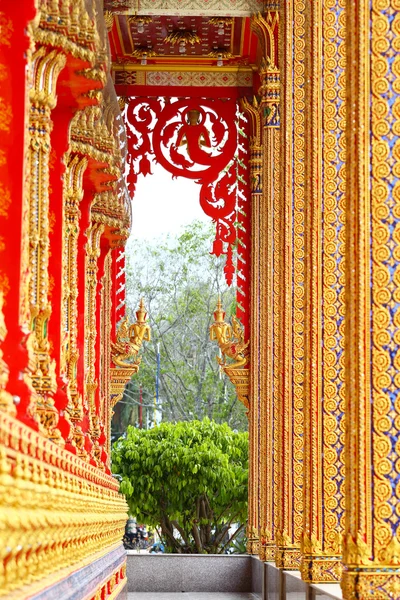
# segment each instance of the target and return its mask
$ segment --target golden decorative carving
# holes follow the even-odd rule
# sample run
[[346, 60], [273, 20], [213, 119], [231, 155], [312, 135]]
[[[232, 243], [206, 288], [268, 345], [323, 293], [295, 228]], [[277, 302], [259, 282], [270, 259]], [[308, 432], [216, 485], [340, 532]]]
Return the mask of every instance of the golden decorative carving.
[[110, 11], [105, 11], [104, 14], [104, 19], [107, 30], [109, 32], [111, 31], [114, 23], [114, 14]]
[[111, 340], [112, 330], [111, 297], [113, 285], [112, 276], [112, 250], [109, 250], [105, 259], [104, 268], [104, 274], [102, 281], [100, 296], [100, 332], [102, 343], [102, 351], [100, 357], [100, 390], [101, 394], [100, 409], [100, 418], [104, 425], [104, 431], [106, 439], [105, 445], [109, 458], [111, 453], [111, 421], [110, 416], [112, 413], [110, 395], [111, 361]]
[[180, 30], [174, 32], [170, 34], [164, 38], [163, 43], [168, 44], [174, 45], [178, 44], [179, 46], [188, 44], [192, 45], [201, 43], [201, 39], [195, 32], [191, 31]]
[[85, 362], [86, 370], [85, 393], [84, 401], [88, 408], [90, 425], [90, 434], [93, 440], [96, 440], [100, 434], [98, 419], [96, 412], [95, 396], [98, 385], [95, 369], [96, 359], [96, 339], [97, 335], [96, 318], [98, 307], [97, 300], [98, 270], [98, 259], [100, 255], [100, 239], [104, 231], [104, 225], [100, 224], [92, 224], [87, 231], [86, 234], [88, 241], [86, 245], [86, 278], [85, 282], [86, 288], [85, 317]]
[[127, 382], [138, 372], [141, 360], [141, 358], [138, 354], [144, 341], [151, 341], [151, 330], [149, 325], [146, 320], [148, 315], [142, 298], [139, 307], [136, 313], [136, 322], [131, 325], [127, 316], [122, 320], [117, 328], [116, 337], [116, 341], [111, 344], [111, 356], [112, 362], [117, 366], [111, 369], [111, 396], [112, 408], [121, 399]]
[[223, 48], [215, 47], [206, 55], [209, 57], [213, 58], [228, 59], [233, 57], [232, 53], [228, 50], [227, 50]]
[[[339, 581], [341, 573], [341, 539], [344, 523], [344, 357], [344, 308], [345, 174], [345, 50], [344, 41], [345, 1], [315, 0], [309, 12], [311, 27], [306, 33], [306, 72], [310, 74], [307, 79], [305, 109], [306, 150], [305, 155], [305, 322], [304, 451], [304, 525], [301, 568], [303, 580], [313, 582], [326, 582]], [[323, 19], [318, 35], [310, 34], [321, 21], [321, 14]]]
[[30, 172], [30, 218], [29, 239], [30, 243], [29, 258], [31, 275], [29, 289], [29, 299], [33, 334], [33, 348], [35, 359], [35, 365], [32, 373], [27, 374], [36, 393], [36, 405], [33, 410], [40, 423], [43, 433], [59, 445], [64, 443], [57, 427], [58, 413], [54, 406], [53, 394], [56, 390], [55, 364], [51, 356], [50, 346], [47, 334], [47, 327], [51, 312], [51, 306], [48, 301], [49, 284], [48, 275], [49, 249], [49, 168], [51, 120], [51, 110], [56, 104], [55, 88], [58, 76], [66, 61], [65, 55], [56, 50], [50, 50], [41, 46], [33, 55], [34, 86], [30, 93], [30, 141], [29, 150]]
[[112, 343], [111, 348], [111, 354], [114, 364], [120, 367], [133, 369], [135, 373], [139, 370], [141, 359], [138, 354], [143, 342], [151, 340], [151, 332], [150, 327], [146, 321], [147, 315], [143, 299], [141, 299], [138, 311], [136, 313], [137, 321], [130, 326], [128, 317], [125, 317], [118, 326], [116, 336], [116, 342]]
[[347, 74], [346, 139], [348, 160], [346, 166], [346, 311], [345, 349], [346, 421], [345, 443], [346, 453], [346, 513], [343, 557], [344, 569], [342, 584], [344, 598], [373, 598], [386, 599], [399, 597], [400, 581], [399, 548], [400, 523], [399, 452], [400, 410], [399, 393], [399, 304], [400, 292], [399, 261], [400, 233], [399, 221], [400, 207], [398, 174], [399, 170], [399, 76], [400, 56], [399, 3], [395, 0], [383, 2], [363, 0], [356, 5], [346, 2], [346, 66]]
[[142, 24], [144, 25], [148, 24], [152, 22], [152, 17], [147, 15], [131, 15], [129, 16], [128, 17], [128, 22], [131, 23], [138, 25]]
[[278, 567], [284, 569], [300, 569], [300, 544], [303, 522], [303, 443], [304, 345], [304, 83], [304, 41], [305, 1], [289, 0], [281, 4], [281, 25], [279, 43], [281, 72], [281, 143], [280, 213], [276, 218], [280, 233], [279, 238], [280, 256], [275, 265], [276, 274], [279, 279], [279, 297], [274, 300], [279, 311], [277, 349], [279, 353], [276, 403], [279, 407], [277, 423], [277, 455], [278, 464], [275, 470], [277, 476], [276, 553], [275, 560]]
[[[216, 340], [223, 358], [217, 357], [217, 362], [235, 386], [239, 400], [249, 409], [249, 369], [245, 367], [249, 361], [249, 341], [245, 343], [244, 336], [244, 331], [238, 319], [232, 315], [232, 325], [225, 322], [225, 312], [222, 307], [221, 299], [219, 297], [214, 316], [214, 322], [210, 327], [210, 340]], [[234, 362], [227, 362], [227, 358]]]
[[[77, 338], [78, 334], [77, 323], [78, 274], [77, 269], [79, 228], [80, 212], [79, 205], [83, 197], [82, 181], [88, 162], [88, 158], [73, 154], [67, 156], [65, 160], [67, 167], [64, 177], [64, 204], [65, 208], [63, 237], [64, 241], [63, 259], [63, 296], [62, 300], [63, 306], [62, 316], [65, 339], [63, 347], [61, 374], [68, 380], [67, 391], [70, 400], [67, 408], [73, 427], [83, 419], [83, 402], [82, 397], [78, 390], [77, 379], [77, 364], [79, 356], [77, 345]], [[82, 438], [80, 431], [72, 433], [76, 446], [82, 448], [81, 442]]]
[[249, 158], [251, 202], [251, 272], [250, 345], [250, 351], [253, 356], [258, 356], [261, 351], [264, 360], [251, 361], [249, 373], [250, 378], [249, 443], [249, 491], [247, 535], [248, 539], [247, 551], [252, 554], [265, 553], [261, 550], [260, 527], [261, 470], [265, 465], [261, 466], [261, 423], [260, 416], [265, 395], [266, 370], [265, 355], [266, 346], [265, 342], [266, 324], [260, 311], [257, 300], [258, 294], [266, 292], [267, 279], [264, 275], [266, 267], [265, 260], [265, 247], [267, 234], [266, 213], [264, 204], [263, 185], [263, 130], [260, 104], [254, 96], [252, 104], [245, 99], [241, 100], [241, 106], [250, 123]]
[[38, 26], [33, 29], [34, 40], [38, 43], [60, 49], [75, 57], [89, 62], [93, 64], [105, 62], [106, 58], [106, 39], [101, 39], [95, 23], [89, 16], [85, 4], [85, 0], [54, 0], [50, 3], [41, 2], [40, 20]]
[[157, 52], [147, 46], [138, 46], [132, 51], [131, 56], [145, 59], [150, 58], [156, 56], [158, 56]]
[[127, 507], [124, 498], [118, 494], [118, 483], [111, 477], [88, 465], [72, 454], [50, 443], [43, 437], [4, 413], [0, 413], [0, 492], [2, 507], [0, 514], [1, 561], [0, 585], [1, 595], [10, 593], [28, 583], [33, 586], [50, 573], [75, 565], [99, 550], [113, 547], [120, 542], [126, 520]]

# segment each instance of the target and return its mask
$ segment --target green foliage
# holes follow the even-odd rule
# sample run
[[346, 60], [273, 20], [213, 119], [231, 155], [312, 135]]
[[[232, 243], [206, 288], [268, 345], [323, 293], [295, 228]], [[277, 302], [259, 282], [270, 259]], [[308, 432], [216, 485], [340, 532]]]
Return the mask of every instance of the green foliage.
[[217, 343], [209, 341], [209, 330], [219, 293], [229, 318], [236, 310], [236, 289], [226, 287], [223, 271], [225, 257], [218, 258], [210, 254], [215, 231], [214, 226], [196, 221], [184, 228], [181, 236], [167, 237], [127, 248], [127, 275], [126, 282], [128, 311], [133, 318], [141, 296], [145, 299], [152, 331], [152, 342], [143, 345], [140, 372], [129, 384], [122, 402], [117, 405], [113, 428], [114, 433], [121, 435], [126, 429], [127, 424], [137, 424], [138, 418], [139, 384], [143, 386], [143, 421], [152, 420], [152, 406], [155, 390], [156, 362], [156, 347], [159, 342], [161, 356], [160, 397], [162, 404], [162, 419], [174, 422], [208, 417], [217, 422], [227, 422], [233, 429], [247, 430], [247, 419], [244, 407], [237, 399], [234, 387], [225, 376], [221, 377], [216, 359], [218, 352]]
[[219, 553], [233, 541], [226, 538], [232, 523], [242, 523], [235, 536], [243, 529], [247, 514], [248, 438], [247, 433], [235, 433], [225, 424], [218, 424], [206, 418], [202, 421], [166, 423], [149, 430], [141, 430], [129, 426], [126, 439], [120, 438], [114, 445], [112, 457], [113, 472], [122, 475], [120, 491], [126, 495], [131, 515], [139, 521], [158, 528], [165, 544], [170, 552], [199, 553]]

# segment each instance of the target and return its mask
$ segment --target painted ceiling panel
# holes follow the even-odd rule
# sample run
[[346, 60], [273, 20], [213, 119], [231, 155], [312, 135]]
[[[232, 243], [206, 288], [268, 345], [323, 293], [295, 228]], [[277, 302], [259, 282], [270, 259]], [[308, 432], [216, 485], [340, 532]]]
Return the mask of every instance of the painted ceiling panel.
[[116, 12], [120, 12], [131, 14], [159, 14], [164, 15], [168, 14], [173, 15], [181, 14], [192, 15], [214, 15], [247, 16], [263, 10], [264, 0], [104, 0], [104, 9]]

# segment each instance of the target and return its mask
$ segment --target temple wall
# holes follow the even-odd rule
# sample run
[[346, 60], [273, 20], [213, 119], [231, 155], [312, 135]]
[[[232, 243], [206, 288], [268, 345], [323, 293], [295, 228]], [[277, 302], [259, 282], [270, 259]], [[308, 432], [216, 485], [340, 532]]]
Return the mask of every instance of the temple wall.
[[130, 230], [130, 203], [122, 174], [125, 148], [120, 125], [120, 111], [111, 81], [107, 33], [103, 23], [102, 2], [78, 0], [34, 0], [21, 3], [7, 0], [1, 5], [0, 74], [1, 83], [0, 154], [0, 503], [1, 540], [0, 597], [115, 599], [126, 586], [125, 555], [121, 541], [128, 508], [110, 471], [110, 422], [112, 410], [132, 372], [113, 363], [112, 345], [116, 323], [123, 315], [123, 289], [117, 279], [123, 269], [123, 249]]

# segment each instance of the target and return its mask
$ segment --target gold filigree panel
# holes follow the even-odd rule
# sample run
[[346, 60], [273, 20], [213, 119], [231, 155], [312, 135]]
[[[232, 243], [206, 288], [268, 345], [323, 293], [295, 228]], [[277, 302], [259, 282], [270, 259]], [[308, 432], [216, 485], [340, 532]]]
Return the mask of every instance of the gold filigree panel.
[[342, 584], [344, 598], [364, 597], [390, 598], [399, 596], [400, 517], [399, 513], [400, 487], [398, 463], [400, 418], [399, 389], [399, 294], [400, 194], [399, 174], [400, 102], [400, 3], [396, 0], [362, 0], [356, 4], [347, 1], [348, 74], [347, 81], [349, 99], [346, 135], [348, 150], [348, 187], [346, 215], [346, 263], [347, 309], [352, 318], [346, 319], [346, 417], [351, 426], [346, 429], [346, 519], [344, 554], [345, 569]]
[[317, 0], [308, 6], [308, 19], [312, 25], [306, 36], [306, 69], [308, 76], [306, 90], [306, 123], [305, 184], [306, 208], [305, 262], [306, 268], [305, 293], [305, 320], [304, 469], [304, 527], [301, 570], [304, 581], [339, 581], [341, 572], [341, 534], [344, 523], [344, 283], [345, 201], [345, 43], [345, 21], [344, 0]]

